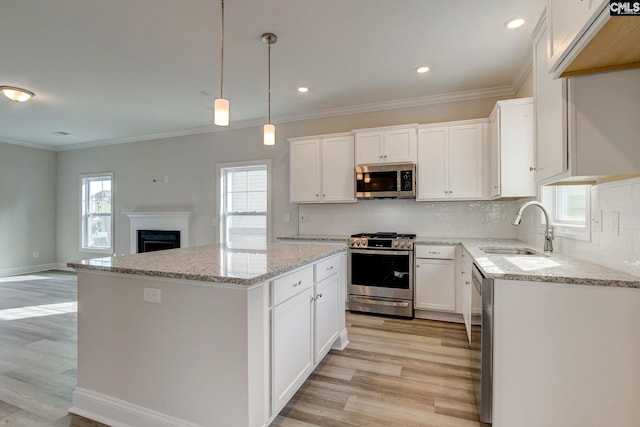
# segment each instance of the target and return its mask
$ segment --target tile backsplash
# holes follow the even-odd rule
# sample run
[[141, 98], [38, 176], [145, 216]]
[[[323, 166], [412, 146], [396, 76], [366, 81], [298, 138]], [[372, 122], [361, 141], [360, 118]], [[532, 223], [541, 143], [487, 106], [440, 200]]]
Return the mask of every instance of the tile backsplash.
[[382, 199], [378, 200], [362, 200], [357, 203], [347, 204], [319, 204], [299, 205], [299, 234], [348, 235], [361, 232], [370, 232], [385, 231], [407, 233], [414, 233], [419, 236], [436, 237], [467, 237], [516, 238], [516, 228], [509, 223], [515, 214], [517, 206], [515, 202], [419, 202], [409, 199]]
[[[640, 177], [626, 180], [601, 184], [591, 187], [591, 241], [583, 241], [557, 236], [554, 241], [555, 250], [635, 275], [640, 276]], [[544, 241], [541, 229], [533, 224], [539, 223], [539, 210], [527, 212], [528, 217], [523, 217], [523, 225], [517, 229], [517, 238], [533, 244], [542, 246]], [[535, 219], [531, 220], [531, 215], [536, 215]]]

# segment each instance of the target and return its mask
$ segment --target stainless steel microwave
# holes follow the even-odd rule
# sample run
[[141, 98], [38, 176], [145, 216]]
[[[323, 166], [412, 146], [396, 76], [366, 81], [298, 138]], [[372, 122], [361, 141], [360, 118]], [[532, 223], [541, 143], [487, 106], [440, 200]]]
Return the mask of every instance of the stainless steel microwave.
[[360, 165], [355, 167], [356, 189], [356, 197], [360, 199], [389, 198], [415, 198], [415, 182], [416, 164], [386, 164], [384, 165]]

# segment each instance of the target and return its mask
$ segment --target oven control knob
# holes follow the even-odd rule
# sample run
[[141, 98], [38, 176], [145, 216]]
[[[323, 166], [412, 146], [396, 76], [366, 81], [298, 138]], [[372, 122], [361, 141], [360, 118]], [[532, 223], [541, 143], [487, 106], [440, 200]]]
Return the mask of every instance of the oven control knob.
[[399, 242], [398, 240], [394, 240], [393, 242], [393, 246], [394, 248], [399, 246]]
[[363, 239], [360, 241], [360, 245], [363, 247], [366, 247], [368, 243], [367, 239]]
[[404, 240], [403, 242], [402, 240], [399, 244], [400, 248], [404, 248], [405, 244]]

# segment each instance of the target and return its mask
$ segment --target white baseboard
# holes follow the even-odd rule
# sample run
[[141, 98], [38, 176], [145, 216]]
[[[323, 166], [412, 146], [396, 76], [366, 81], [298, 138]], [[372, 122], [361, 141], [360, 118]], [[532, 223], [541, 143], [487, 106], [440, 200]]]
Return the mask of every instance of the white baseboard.
[[0, 269], [0, 277], [19, 275], [39, 272], [58, 269], [67, 270], [66, 264], [60, 263], [47, 263], [49, 264], [44, 264], [4, 269]]
[[334, 343], [333, 344], [331, 348], [334, 349], [342, 351], [346, 348], [349, 342], [348, 337], [348, 333], [346, 328], [344, 328], [340, 333], [338, 337]]
[[419, 310], [415, 309], [414, 312], [414, 317], [420, 319], [434, 320], [450, 322], [459, 323], [464, 323], [463, 319], [462, 314], [458, 313], [450, 313], [434, 311], [424, 310]]
[[78, 415], [115, 427], [202, 427], [199, 425], [183, 420], [106, 395], [78, 387], [73, 394], [73, 405], [68, 412]]

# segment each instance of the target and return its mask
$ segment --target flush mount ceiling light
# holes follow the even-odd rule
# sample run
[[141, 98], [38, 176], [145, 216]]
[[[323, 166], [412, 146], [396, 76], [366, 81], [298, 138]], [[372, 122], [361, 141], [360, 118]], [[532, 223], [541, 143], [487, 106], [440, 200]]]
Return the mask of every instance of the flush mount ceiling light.
[[18, 102], [25, 102], [32, 98], [32, 97], [36, 95], [32, 92], [25, 89], [9, 86], [0, 86], [0, 90], [4, 96], [13, 101]]
[[427, 66], [418, 66], [415, 71], [420, 74], [424, 74], [428, 72], [431, 69]]
[[511, 18], [506, 21], [505, 22], [505, 27], [508, 29], [516, 29], [522, 27], [526, 21], [522, 18]]
[[309, 88], [305, 86], [300, 86], [302, 87], [298, 87], [297, 90], [300, 93], [305, 93], [309, 92]]
[[275, 126], [271, 122], [271, 111], [270, 107], [271, 99], [271, 45], [277, 42], [277, 38], [276, 34], [271, 33], [264, 33], [261, 38], [262, 42], [267, 44], [268, 48], [268, 120], [263, 129], [263, 145], [275, 145]]
[[218, 126], [229, 126], [229, 101], [223, 97], [223, 78], [224, 56], [224, 0], [221, 0], [221, 41], [220, 58], [221, 56], [220, 65], [220, 97], [214, 100], [214, 124]]

